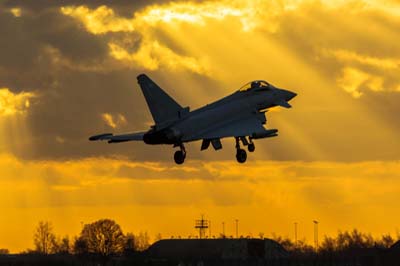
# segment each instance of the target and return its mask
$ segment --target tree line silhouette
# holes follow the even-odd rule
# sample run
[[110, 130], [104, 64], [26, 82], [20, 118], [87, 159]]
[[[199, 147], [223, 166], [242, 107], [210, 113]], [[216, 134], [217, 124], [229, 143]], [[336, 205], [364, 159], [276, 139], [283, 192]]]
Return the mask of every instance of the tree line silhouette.
[[[141, 232], [136, 235], [130, 232], [124, 234], [119, 224], [110, 219], [101, 219], [94, 222], [90, 223], [84, 225], [79, 235], [74, 237], [72, 240], [67, 236], [60, 237], [55, 235], [51, 222], [47, 221], [40, 221], [35, 230], [33, 239], [34, 243], [34, 249], [25, 251], [24, 253], [53, 254], [74, 254], [78, 255], [87, 254], [98, 254], [103, 256], [118, 255], [145, 251], [150, 245], [150, 235], [146, 232]], [[393, 238], [390, 234], [385, 234], [380, 237], [376, 238], [369, 234], [354, 229], [351, 231], [339, 231], [336, 236], [325, 236], [320, 244], [317, 248], [307, 243], [305, 239], [294, 241], [288, 237], [284, 237], [273, 234], [271, 238], [283, 246], [288, 251], [292, 253], [299, 254], [319, 253], [324, 254], [364, 248], [377, 248], [386, 249], [391, 247], [400, 237]], [[159, 232], [154, 238], [154, 242], [163, 239]], [[0, 254], [8, 254], [8, 249], [0, 249]], [[257, 236], [263, 240], [264, 234], [261, 233]], [[226, 238], [222, 233], [218, 238]]]
[[308, 244], [304, 238], [296, 242], [290, 239], [290, 238], [273, 235], [271, 238], [281, 244], [287, 251], [298, 254], [303, 254], [316, 253], [325, 254], [349, 251], [357, 249], [366, 249], [373, 248], [388, 249], [399, 239], [398, 235], [396, 239], [389, 234], [385, 234], [375, 239], [371, 234], [364, 233], [354, 228], [352, 231], [339, 231], [336, 236], [324, 236], [323, 240], [317, 248]]
[[[22, 253], [55, 254], [87, 254], [91, 253], [106, 256], [145, 251], [150, 245], [150, 235], [146, 232], [141, 232], [136, 235], [130, 232], [124, 234], [119, 224], [110, 219], [100, 219], [100, 220], [84, 225], [79, 235], [71, 239], [67, 236], [60, 237], [55, 234], [53, 228], [52, 223], [48, 221], [40, 221], [35, 230], [33, 238], [34, 246], [33, 250], [28, 249]], [[306, 239], [301, 239], [296, 242], [288, 237], [278, 236], [273, 233], [271, 239], [282, 245], [287, 251], [300, 254], [315, 253], [320, 253], [325, 254], [355, 249], [370, 248], [377, 248], [386, 249], [391, 247], [394, 243], [400, 239], [399, 234], [395, 239], [389, 234], [385, 234], [375, 239], [371, 234], [367, 234], [354, 229], [351, 231], [339, 231], [336, 236], [324, 236], [323, 240], [317, 248], [307, 243]], [[0, 248], [0, 255], [8, 254], [10, 252], [5, 248]], [[159, 232], [154, 238], [154, 242], [163, 239]], [[263, 239], [265, 234], [259, 233], [259, 238]], [[218, 238], [226, 238], [222, 233]]]
[[118, 255], [131, 252], [138, 252], [146, 250], [150, 245], [150, 238], [147, 232], [140, 232], [139, 234], [135, 235], [131, 233], [124, 234], [119, 224], [110, 219], [100, 219], [100, 220], [84, 225], [79, 235], [77, 236], [71, 241], [68, 236], [61, 237], [57, 237], [53, 229], [51, 222], [47, 221], [40, 221], [35, 229], [34, 238], [34, 250], [28, 250], [24, 253], [36, 253], [45, 255], [52, 254], [74, 254], [78, 255], [89, 254], [98, 254], [103, 256]]
[[[153, 265], [152, 258], [146, 251], [151, 243], [149, 234], [145, 232], [134, 234], [130, 232], [124, 234], [119, 224], [110, 219], [102, 219], [83, 225], [79, 234], [73, 237], [56, 235], [51, 222], [47, 221], [40, 221], [35, 228], [33, 235], [34, 250], [29, 249], [16, 256], [10, 256], [7, 249], [0, 249], [0, 265]], [[324, 236], [320, 244], [317, 248], [308, 244], [305, 239], [294, 241], [287, 237], [283, 237], [273, 234], [271, 238], [280, 244], [288, 253], [288, 258], [273, 259], [263, 258], [264, 265], [290, 265], [298, 263], [302, 265], [332, 265], [336, 263], [348, 263], [345, 265], [364, 265], [363, 258], [368, 262], [374, 261], [379, 264], [367, 264], [371, 265], [391, 265], [400, 259], [400, 250], [393, 255], [390, 248], [400, 237], [393, 238], [389, 233], [375, 238], [370, 234], [366, 234], [355, 229], [351, 231], [340, 231], [334, 236]], [[214, 261], [208, 265], [219, 265], [226, 262], [222, 259]], [[179, 265], [174, 263], [178, 261], [164, 261], [162, 265]], [[161, 233], [154, 236], [154, 242], [162, 239]], [[264, 239], [264, 233], [259, 233], [257, 239]], [[218, 238], [224, 239], [231, 238], [221, 234]], [[244, 265], [253, 265], [250, 259]], [[181, 237], [174, 238], [179, 240]], [[203, 260], [206, 258], [198, 258]]]

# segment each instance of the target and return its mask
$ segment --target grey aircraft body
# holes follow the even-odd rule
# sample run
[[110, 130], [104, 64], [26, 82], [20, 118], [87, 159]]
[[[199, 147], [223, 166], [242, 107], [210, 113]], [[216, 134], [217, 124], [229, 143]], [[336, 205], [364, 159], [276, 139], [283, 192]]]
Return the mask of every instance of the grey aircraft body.
[[244, 163], [247, 158], [247, 154], [240, 144], [246, 145], [249, 152], [254, 152], [255, 148], [253, 140], [277, 136], [278, 129], [265, 129], [266, 119], [265, 114], [268, 108], [279, 106], [290, 108], [289, 101], [298, 94], [275, 87], [265, 81], [259, 80], [249, 82], [240, 89], [232, 94], [196, 110], [190, 111], [189, 107], [182, 107], [145, 74], [141, 74], [137, 78], [155, 123], [148, 131], [117, 135], [110, 133], [96, 135], [89, 138], [90, 141], [107, 140], [109, 144], [130, 141], [143, 141], [147, 144], [168, 144], [179, 148], [174, 155], [174, 159], [177, 164], [182, 164], [186, 157], [185, 143], [193, 141], [202, 140], [201, 150], [207, 150], [210, 145], [216, 150], [222, 149], [221, 138], [232, 137], [236, 140], [236, 158], [239, 163]]

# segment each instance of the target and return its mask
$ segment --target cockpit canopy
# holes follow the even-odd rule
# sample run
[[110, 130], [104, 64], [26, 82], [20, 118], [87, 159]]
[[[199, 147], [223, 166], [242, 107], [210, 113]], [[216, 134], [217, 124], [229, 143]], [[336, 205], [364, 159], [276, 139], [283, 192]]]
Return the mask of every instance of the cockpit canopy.
[[250, 82], [246, 84], [239, 89], [239, 92], [243, 92], [253, 90], [269, 90], [273, 87], [268, 82], [261, 80], [256, 80], [251, 82]]

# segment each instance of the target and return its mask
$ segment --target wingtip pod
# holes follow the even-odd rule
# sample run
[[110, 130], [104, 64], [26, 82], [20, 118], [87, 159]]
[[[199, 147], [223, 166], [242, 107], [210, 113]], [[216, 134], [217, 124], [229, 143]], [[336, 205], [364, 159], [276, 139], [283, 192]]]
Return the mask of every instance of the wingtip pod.
[[106, 139], [108, 137], [113, 136], [113, 134], [111, 133], [106, 133], [104, 134], [95, 135], [90, 137], [89, 136], [89, 141], [94, 141]]
[[137, 76], [137, 81], [140, 83], [142, 81], [150, 79], [149, 78], [146, 74], [142, 73]]

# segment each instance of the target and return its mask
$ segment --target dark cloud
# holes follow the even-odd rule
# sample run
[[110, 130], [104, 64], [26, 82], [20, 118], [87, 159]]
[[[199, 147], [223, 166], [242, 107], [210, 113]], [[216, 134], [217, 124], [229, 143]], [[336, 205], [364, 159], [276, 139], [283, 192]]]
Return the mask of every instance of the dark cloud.
[[63, 56], [74, 61], [75, 62], [88, 61], [92, 63], [101, 62], [108, 53], [107, 45], [102, 36], [94, 36], [86, 31], [71, 18], [61, 15], [57, 12], [49, 11], [51, 12], [44, 12], [30, 21], [30, 27], [38, 32], [35, 32], [36, 37], [41, 43], [49, 45], [59, 50]]
[[10, 13], [3, 10], [0, 14], [0, 35], [5, 37], [0, 39], [0, 78], [3, 82], [2, 86], [7, 86], [14, 90], [38, 88], [45, 89], [55, 82], [54, 77], [57, 73], [53, 62], [54, 58], [54, 54], [49, 54], [51, 48], [59, 54], [63, 60], [70, 60], [72, 64], [82, 64], [90, 62], [92, 64], [103, 62], [108, 55], [107, 44], [102, 38], [91, 35], [70, 18], [62, 15], [59, 12], [52, 10], [45, 11], [16, 18]]
[[133, 1], [129, 0], [93, 0], [89, 1], [69, 0], [65, 0], [61, 1], [57, 0], [56, 1], [48, 0], [9, 0], [4, 2], [4, 6], [9, 8], [16, 7], [21, 7], [21, 8], [33, 11], [38, 12], [44, 9], [57, 8], [62, 6], [73, 5], [85, 5], [89, 7], [94, 8], [102, 5], [106, 5], [118, 10], [121, 9], [131, 9], [131, 12], [135, 10], [131, 8], [139, 8], [148, 5], [152, 3], [156, 3], [169, 2], [166, 0], [157, 0], [159, 1], [151, 0], [137, 0]]
[[[56, 6], [76, 3], [72, 1], [62, 2], [48, 1], [11, 1], [4, 4], [9, 7], [18, 6], [22, 8], [23, 15], [17, 18], [4, 8], [0, 13], [0, 35], [7, 38], [0, 38], [0, 86], [9, 88], [16, 93], [22, 91], [33, 91], [39, 96], [33, 99], [28, 118], [31, 136], [28, 142], [35, 148], [31, 150], [14, 148], [13, 152], [22, 158], [41, 159], [74, 158], [109, 154], [119, 154], [143, 160], [163, 158], [150, 148], [141, 150], [143, 145], [131, 143], [127, 145], [107, 145], [103, 143], [91, 143], [87, 140], [90, 135], [102, 132], [123, 132], [147, 129], [152, 119], [136, 80], [136, 76], [144, 71], [141, 67], [132, 65], [126, 67], [121, 65], [108, 55], [108, 40], [123, 40], [128, 34], [130, 39], [138, 40], [130, 49], [132, 53], [140, 44], [140, 35], [133, 33], [124, 34], [114, 33], [95, 35], [88, 32], [77, 20], [61, 14]], [[128, 122], [117, 129], [110, 128], [101, 118], [102, 113], [117, 115], [122, 114]], [[169, 84], [168, 91], [176, 97], [175, 91], [181, 87], [167, 79], [165, 73], [148, 72], [159, 84]], [[186, 73], [193, 79], [204, 83], [212, 95], [212, 89], [216, 84], [200, 75]], [[113, 1], [112, 6], [142, 6], [146, 1], [132, 3], [132, 1]], [[90, 6], [99, 4], [103, 4], [108, 1], [91, 2]], [[23, 10], [29, 8], [29, 13]]]
[[27, 68], [31, 68], [34, 64], [34, 59], [39, 53], [40, 48], [38, 42], [32, 37], [32, 31], [27, 30], [26, 22], [22, 20], [17, 20], [11, 13], [0, 10], [0, 34], [3, 38], [0, 38], [0, 58], [1, 67], [7, 69], [13, 69], [25, 66]]
[[[21, 151], [19, 155], [24, 157], [33, 156], [38, 158], [56, 156], [68, 156], [74, 153], [69, 146], [54, 142], [57, 136], [65, 139], [67, 144], [83, 138], [87, 140], [87, 135], [91, 130], [84, 125], [89, 125], [91, 121], [100, 121], [99, 116], [102, 112], [116, 112], [129, 113], [123, 107], [134, 106], [133, 87], [135, 83], [135, 73], [124, 71], [115, 73], [90, 71], [79, 71], [79, 65], [95, 66], [105, 64], [108, 57], [107, 43], [104, 36], [95, 36], [89, 33], [75, 21], [71, 18], [64, 16], [56, 10], [47, 10], [34, 13], [30, 13], [17, 18], [10, 13], [5, 11], [0, 12], [0, 35], [6, 38], [0, 38], [0, 78], [2, 87], [8, 87], [15, 92], [33, 90], [38, 96], [31, 107], [29, 118], [31, 130], [33, 146], [42, 148], [37, 149], [37, 154], [31, 154]], [[59, 60], [67, 62], [70, 66], [64, 66], [61, 61], [54, 62], [55, 56], [55, 52]], [[130, 113], [135, 114], [135, 108], [131, 108]], [[141, 109], [145, 106], [137, 104]], [[119, 101], [120, 105], [114, 103]]]
[[[171, 0], [109, 0], [92, 0], [88, 1], [70, 0], [29, 0], [4, 0], [4, 6], [10, 8], [15, 7], [19, 7], [25, 10], [32, 12], [40, 12], [47, 9], [56, 9], [65, 6], [71, 5], [78, 6], [83, 5], [87, 6], [91, 8], [96, 8], [102, 5], [106, 5], [114, 10], [119, 15], [127, 17], [131, 17], [133, 13], [137, 11], [146, 6], [154, 4], [161, 4], [171, 2]], [[179, 2], [178, 0], [173, 2]]]

